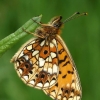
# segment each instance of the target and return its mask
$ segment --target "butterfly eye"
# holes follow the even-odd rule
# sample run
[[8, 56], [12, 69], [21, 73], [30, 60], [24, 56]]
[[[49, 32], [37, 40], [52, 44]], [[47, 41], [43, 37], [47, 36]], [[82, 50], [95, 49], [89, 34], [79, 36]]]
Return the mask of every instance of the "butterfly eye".
[[55, 24], [52, 26], [56, 27], [59, 26]]
[[54, 23], [54, 25], [53, 26], [57, 28], [59, 28], [61, 25], [60, 21], [59, 23]]

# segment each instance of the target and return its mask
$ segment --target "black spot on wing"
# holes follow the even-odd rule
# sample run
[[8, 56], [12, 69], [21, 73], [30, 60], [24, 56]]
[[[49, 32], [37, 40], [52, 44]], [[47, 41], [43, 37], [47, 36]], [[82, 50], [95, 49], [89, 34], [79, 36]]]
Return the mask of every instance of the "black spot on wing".
[[63, 66], [63, 67], [67, 65], [68, 64], [70, 64], [70, 61], [66, 61], [64, 65]]
[[58, 53], [61, 54], [62, 54], [63, 51], [64, 53], [64, 49], [63, 48], [59, 50]]
[[58, 83], [57, 83], [54, 85], [58, 87]]
[[60, 60], [59, 59], [59, 63], [60, 63], [64, 62], [67, 58], [67, 56], [65, 56], [64, 59]]
[[74, 72], [72, 71], [67, 71], [68, 74], [74, 74]]
[[65, 75], [63, 75], [62, 78], [66, 78], [67, 74]]
[[63, 72], [59, 71], [59, 75], [60, 74]]

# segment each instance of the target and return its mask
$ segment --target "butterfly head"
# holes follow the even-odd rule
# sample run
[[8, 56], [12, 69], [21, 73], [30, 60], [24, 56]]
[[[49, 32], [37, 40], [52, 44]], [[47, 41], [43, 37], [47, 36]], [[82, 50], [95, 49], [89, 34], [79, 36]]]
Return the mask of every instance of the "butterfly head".
[[48, 23], [53, 27], [59, 29], [62, 25], [63, 24], [61, 20], [62, 20], [62, 16], [58, 16], [53, 18], [52, 18], [50, 22]]

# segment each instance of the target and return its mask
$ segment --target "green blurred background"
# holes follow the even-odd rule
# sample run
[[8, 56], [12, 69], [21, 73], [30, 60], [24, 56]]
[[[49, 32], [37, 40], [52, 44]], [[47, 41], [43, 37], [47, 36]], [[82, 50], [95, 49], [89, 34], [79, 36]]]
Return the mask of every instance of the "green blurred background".
[[[37, 16], [41, 14], [43, 15], [42, 20], [43, 23], [47, 23], [51, 18], [58, 15], [62, 15], [64, 20], [70, 16], [75, 12], [77, 11], [84, 12], [88, 12], [88, 16], [83, 16], [74, 20], [71, 21], [65, 24], [63, 29], [62, 30], [62, 37], [69, 48], [74, 60], [77, 67], [77, 69], [79, 73], [82, 86], [83, 96], [82, 95], [82, 100], [100, 100], [100, 0], [49, 0], [7, 0], [0, 0], [0, 40], [4, 38], [15, 31], [31, 18], [35, 16]], [[19, 78], [16, 72], [12, 63], [9, 62], [12, 57], [22, 44], [32, 37], [32, 35], [29, 35], [29, 37], [24, 38], [18, 42], [15, 46], [6, 52], [0, 59], [0, 100], [52, 100], [51, 98], [43, 93], [43, 91], [29, 87], [22, 82]]]

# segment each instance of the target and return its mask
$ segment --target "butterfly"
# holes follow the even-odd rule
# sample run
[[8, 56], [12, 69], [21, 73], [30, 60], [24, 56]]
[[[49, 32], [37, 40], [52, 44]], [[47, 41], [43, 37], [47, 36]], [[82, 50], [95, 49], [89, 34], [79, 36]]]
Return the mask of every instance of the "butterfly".
[[[11, 60], [11, 62], [13, 62], [15, 66], [15, 70], [16, 70], [19, 76], [22, 80], [26, 84], [32, 87], [36, 88], [41, 89], [48, 95], [55, 100], [80, 100], [81, 98], [82, 93], [80, 81], [74, 62], [68, 49], [66, 45], [60, 36], [61, 30], [62, 25], [66, 22], [71, 19], [73, 19], [73, 16], [79, 14], [78, 12], [73, 15], [67, 20], [65, 20], [65, 22], [60, 21], [62, 20], [62, 16], [58, 16], [53, 18], [48, 24], [45, 24], [37, 23], [41, 26], [37, 28], [34, 33], [35, 38], [33, 38], [23, 45], [13, 57]], [[86, 13], [83, 14], [86, 15]]]

